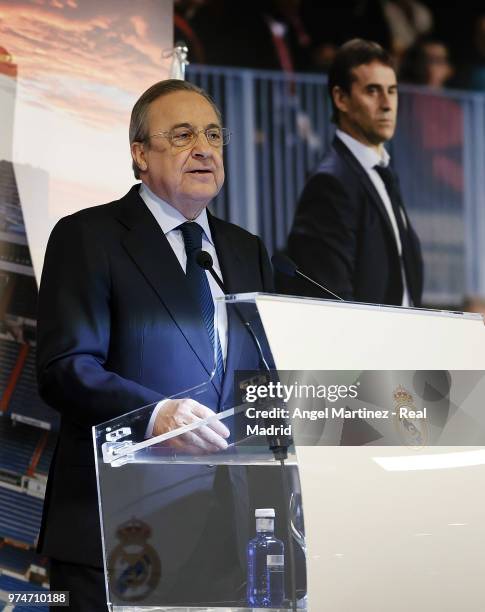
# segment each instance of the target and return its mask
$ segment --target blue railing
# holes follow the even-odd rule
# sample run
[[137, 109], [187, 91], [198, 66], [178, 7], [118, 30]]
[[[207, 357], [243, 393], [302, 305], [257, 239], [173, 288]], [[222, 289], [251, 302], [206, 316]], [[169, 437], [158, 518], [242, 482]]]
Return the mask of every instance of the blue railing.
[[[485, 294], [485, 94], [447, 91], [439, 94], [424, 88], [401, 86], [398, 131], [389, 147], [394, 166], [398, 172], [405, 201], [422, 242], [425, 265], [425, 302], [437, 305], [459, 305], [465, 294]], [[297, 201], [307, 175], [316, 165], [332, 138], [334, 129], [331, 122], [326, 77], [321, 75], [295, 75], [291, 78], [279, 72], [224, 68], [190, 65], [186, 77], [210, 92], [222, 110], [226, 124], [232, 132], [232, 141], [226, 152], [226, 183], [214, 205], [216, 214], [261, 235], [270, 253], [284, 245], [291, 225]]]

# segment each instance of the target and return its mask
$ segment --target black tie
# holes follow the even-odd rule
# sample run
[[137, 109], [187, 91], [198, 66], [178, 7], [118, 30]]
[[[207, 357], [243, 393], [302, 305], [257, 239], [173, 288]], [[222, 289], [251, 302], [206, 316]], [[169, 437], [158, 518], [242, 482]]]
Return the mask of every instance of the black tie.
[[[215, 331], [214, 328], [214, 304], [209, 284], [205, 270], [197, 263], [196, 258], [198, 253], [202, 247], [202, 237], [203, 229], [198, 223], [192, 222], [186, 222], [179, 226], [183, 236], [187, 258], [186, 275], [190, 288], [199, 307], [205, 327], [209, 336], [211, 346], [214, 346]], [[220, 343], [218, 337], [217, 346], [216, 373], [222, 381], [224, 371], [222, 353]]]
[[404, 220], [405, 216], [404, 207], [400, 192], [398, 181], [396, 176], [392, 169], [388, 166], [375, 165], [374, 168], [381, 178], [384, 184], [391, 203], [398, 228], [402, 251], [402, 256], [408, 287], [412, 276], [412, 269], [410, 239], [408, 229]]

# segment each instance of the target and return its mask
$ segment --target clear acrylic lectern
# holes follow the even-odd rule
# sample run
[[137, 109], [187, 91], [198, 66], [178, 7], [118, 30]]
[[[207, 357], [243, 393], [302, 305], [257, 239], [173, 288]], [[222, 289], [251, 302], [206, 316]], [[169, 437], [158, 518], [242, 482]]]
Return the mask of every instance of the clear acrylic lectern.
[[[166, 403], [150, 405], [93, 428], [107, 595], [110, 609], [125, 612], [139, 610], [251, 610], [248, 599], [246, 550], [249, 540], [255, 536], [255, 509], [275, 508], [275, 537], [284, 542], [285, 558], [268, 567], [268, 574], [259, 580], [271, 580], [273, 573], [283, 573], [285, 596], [283, 603], [265, 609], [288, 609], [291, 592], [297, 595], [299, 609], [306, 609], [306, 581], [303, 513], [296, 458], [290, 439], [248, 433], [244, 397], [252, 376], [274, 376], [273, 361], [253, 296], [233, 296], [218, 304], [217, 320], [224, 318], [228, 336], [215, 339], [214, 365], [217, 360], [218, 343], [225, 348], [225, 377], [221, 382], [214, 366], [204, 383], [171, 397]], [[169, 401], [185, 401], [210, 408], [215, 416], [184, 422], [183, 417], [165, 434], [153, 436], [153, 424], [157, 411], [166, 409]], [[284, 466], [275, 456], [274, 450], [280, 443], [288, 449]], [[214, 443], [214, 433], [226, 440], [227, 448], [221, 449]], [[283, 430], [284, 423], [262, 419], [262, 426], [277, 425]], [[289, 540], [292, 545], [292, 572], [289, 560]]]

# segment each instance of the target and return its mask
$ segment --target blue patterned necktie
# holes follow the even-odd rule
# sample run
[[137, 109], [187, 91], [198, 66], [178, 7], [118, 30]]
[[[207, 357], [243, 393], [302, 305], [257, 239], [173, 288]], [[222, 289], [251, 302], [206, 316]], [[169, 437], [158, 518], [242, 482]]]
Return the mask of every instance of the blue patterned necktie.
[[[214, 346], [215, 333], [214, 326], [214, 303], [206, 273], [206, 271], [200, 267], [196, 260], [196, 256], [202, 247], [202, 237], [203, 229], [197, 222], [186, 222], [179, 226], [183, 236], [187, 258], [186, 273], [186, 277], [194, 297], [199, 307], [205, 327], [207, 331], [211, 345]], [[222, 383], [224, 373], [224, 369], [221, 346], [217, 337], [217, 347], [216, 374]]]

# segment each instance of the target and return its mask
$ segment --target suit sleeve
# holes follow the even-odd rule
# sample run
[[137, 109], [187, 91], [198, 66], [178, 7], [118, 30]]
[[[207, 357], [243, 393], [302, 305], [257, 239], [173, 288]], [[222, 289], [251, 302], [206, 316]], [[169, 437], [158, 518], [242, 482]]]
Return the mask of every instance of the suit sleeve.
[[[359, 211], [355, 201], [349, 197], [341, 182], [331, 175], [321, 173], [313, 176], [305, 187], [298, 205], [293, 226], [288, 241], [288, 254], [303, 272], [346, 300], [354, 298], [354, 275], [358, 242]], [[277, 276], [277, 287], [285, 293], [292, 293], [314, 297], [330, 297], [308, 282], [298, 279], [288, 279]]]
[[37, 334], [37, 373], [40, 396], [52, 407], [76, 422], [86, 425], [94, 425], [163, 399], [160, 394], [133, 381], [124, 378], [105, 368], [110, 344], [111, 314], [110, 307], [111, 293], [109, 260], [102, 243], [102, 237], [95, 235], [78, 215], [63, 218], [53, 230], [47, 247], [39, 294]]

